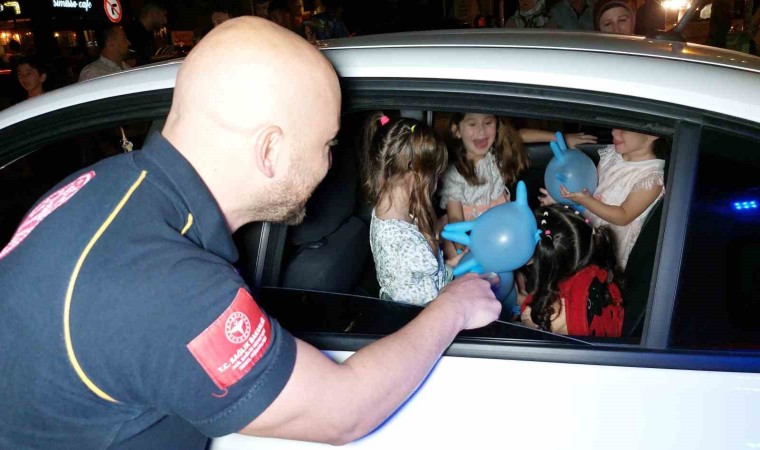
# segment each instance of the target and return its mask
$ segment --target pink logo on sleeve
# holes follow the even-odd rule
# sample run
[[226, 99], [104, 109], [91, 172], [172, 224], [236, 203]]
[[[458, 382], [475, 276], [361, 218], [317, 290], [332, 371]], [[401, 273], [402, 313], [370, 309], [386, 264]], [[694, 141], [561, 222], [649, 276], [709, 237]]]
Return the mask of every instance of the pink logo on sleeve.
[[92, 179], [96, 175], [94, 171], [90, 171], [80, 176], [76, 179], [49, 196], [38, 204], [26, 217], [16, 231], [13, 237], [0, 254], [0, 259], [4, 258], [7, 254], [20, 245], [33, 230], [49, 215], [69, 200]]

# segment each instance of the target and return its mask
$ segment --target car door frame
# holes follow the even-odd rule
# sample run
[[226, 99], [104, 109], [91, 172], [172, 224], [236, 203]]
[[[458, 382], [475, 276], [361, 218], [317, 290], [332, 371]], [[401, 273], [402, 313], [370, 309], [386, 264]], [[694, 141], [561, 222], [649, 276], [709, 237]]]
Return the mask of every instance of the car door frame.
[[[495, 341], [479, 342], [475, 339], [459, 337], [444, 354], [452, 356], [564, 363], [733, 372], [760, 372], [760, 353], [739, 351], [699, 351], [670, 349], [668, 344], [696, 172], [700, 134], [703, 126], [719, 127], [743, 134], [758, 134], [758, 126], [749, 121], [685, 107], [632, 97], [566, 89], [459, 80], [366, 78], [362, 79], [341, 79], [344, 100], [343, 115], [368, 110], [396, 109], [432, 111], [455, 111], [468, 110], [523, 117], [583, 122], [672, 136], [673, 140], [667, 178], [669, 183], [664, 196], [663, 214], [643, 332], [640, 345], [598, 344], [591, 347], [571, 347], [548, 343], [526, 345]], [[298, 336], [324, 350], [339, 351], [355, 351], [382, 336], [357, 336], [306, 332]], [[271, 284], [272, 279], [256, 278], [254, 285]], [[267, 258], [260, 258], [260, 263], [267, 264]], [[266, 243], [260, 250], [266, 253]]]

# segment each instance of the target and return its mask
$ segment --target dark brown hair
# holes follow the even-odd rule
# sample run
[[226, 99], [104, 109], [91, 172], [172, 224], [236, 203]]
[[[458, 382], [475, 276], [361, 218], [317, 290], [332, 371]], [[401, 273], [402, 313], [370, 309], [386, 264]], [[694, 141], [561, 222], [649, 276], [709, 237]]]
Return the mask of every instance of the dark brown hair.
[[[614, 281], [618, 286], [622, 285], [621, 271], [617, 263], [615, 241], [611, 230], [606, 227], [593, 228], [580, 213], [564, 205], [552, 205], [535, 209], [535, 216], [542, 235], [535, 250], [533, 269], [535, 274], [533, 290], [534, 296], [531, 305], [531, 320], [543, 330], [551, 331], [551, 318], [555, 313], [559, 304], [559, 283], [590, 265], [595, 265], [608, 272], [607, 284]], [[605, 289], [605, 303], [611, 303], [609, 290]]]
[[410, 198], [410, 213], [420, 231], [430, 243], [433, 250], [437, 251], [439, 242], [436, 231], [436, 217], [432, 197], [436, 189], [438, 180], [446, 169], [447, 163], [446, 146], [434, 129], [419, 121], [407, 118], [391, 118], [385, 125], [381, 125], [380, 119], [384, 116], [382, 112], [377, 112], [369, 117], [365, 126], [363, 172], [364, 186], [369, 199], [375, 204], [409, 173], [414, 175], [414, 183]]
[[[495, 116], [497, 123], [496, 137], [491, 151], [494, 155], [505, 185], [512, 186], [517, 182], [521, 173], [529, 167], [529, 160], [518, 131], [512, 126], [507, 118]], [[478, 180], [473, 162], [467, 159], [466, 152], [462, 140], [456, 137], [454, 129], [459, 129], [460, 123], [464, 120], [466, 113], [453, 113], [449, 121], [449, 130], [451, 138], [452, 159], [457, 170], [471, 186], [484, 184], [487, 180]]]

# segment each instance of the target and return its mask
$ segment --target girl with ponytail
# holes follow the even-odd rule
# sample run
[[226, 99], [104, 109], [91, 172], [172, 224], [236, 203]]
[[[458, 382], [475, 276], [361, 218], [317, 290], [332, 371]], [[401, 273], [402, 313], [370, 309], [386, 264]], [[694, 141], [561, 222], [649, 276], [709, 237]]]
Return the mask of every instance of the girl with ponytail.
[[447, 165], [447, 151], [444, 143], [431, 127], [417, 120], [406, 118], [390, 118], [379, 112], [370, 117], [365, 127], [363, 176], [366, 193], [374, 206], [370, 228], [370, 241], [382, 299], [413, 304], [423, 305], [434, 299], [440, 290], [452, 279], [451, 268], [456, 265], [460, 257], [444, 262], [437, 233], [435, 209], [432, 200], [437, 184]]
[[620, 272], [617, 262], [614, 236], [607, 227], [593, 228], [583, 216], [574, 209], [561, 205], [552, 205], [538, 208], [535, 213], [541, 236], [533, 259], [534, 287], [521, 304], [521, 321], [527, 325], [560, 334], [585, 336], [620, 337], [624, 318], [623, 300], [620, 293]]

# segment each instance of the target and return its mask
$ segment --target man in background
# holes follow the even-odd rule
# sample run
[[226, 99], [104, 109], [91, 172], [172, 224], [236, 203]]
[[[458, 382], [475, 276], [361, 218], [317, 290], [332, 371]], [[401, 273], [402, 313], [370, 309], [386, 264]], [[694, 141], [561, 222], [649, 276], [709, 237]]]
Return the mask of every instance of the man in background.
[[130, 67], [125, 61], [129, 54], [129, 49], [130, 41], [128, 40], [125, 32], [121, 26], [113, 24], [106, 27], [101, 31], [98, 41], [102, 46], [100, 56], [98, 59], [84, 67], [81, 72], [79, 77], [79, 81], [83, 81], [119, 72]]
[[166, 8], [152, 1], [149, 1], [144, 4], [137, 21], [132, 22], [126, 31], [127, 37], [135, 53], [136, 63], [137, 66], [151, 63], [156, 49], [154, 34], [163, 28], [167, 22], [167, 12]]

